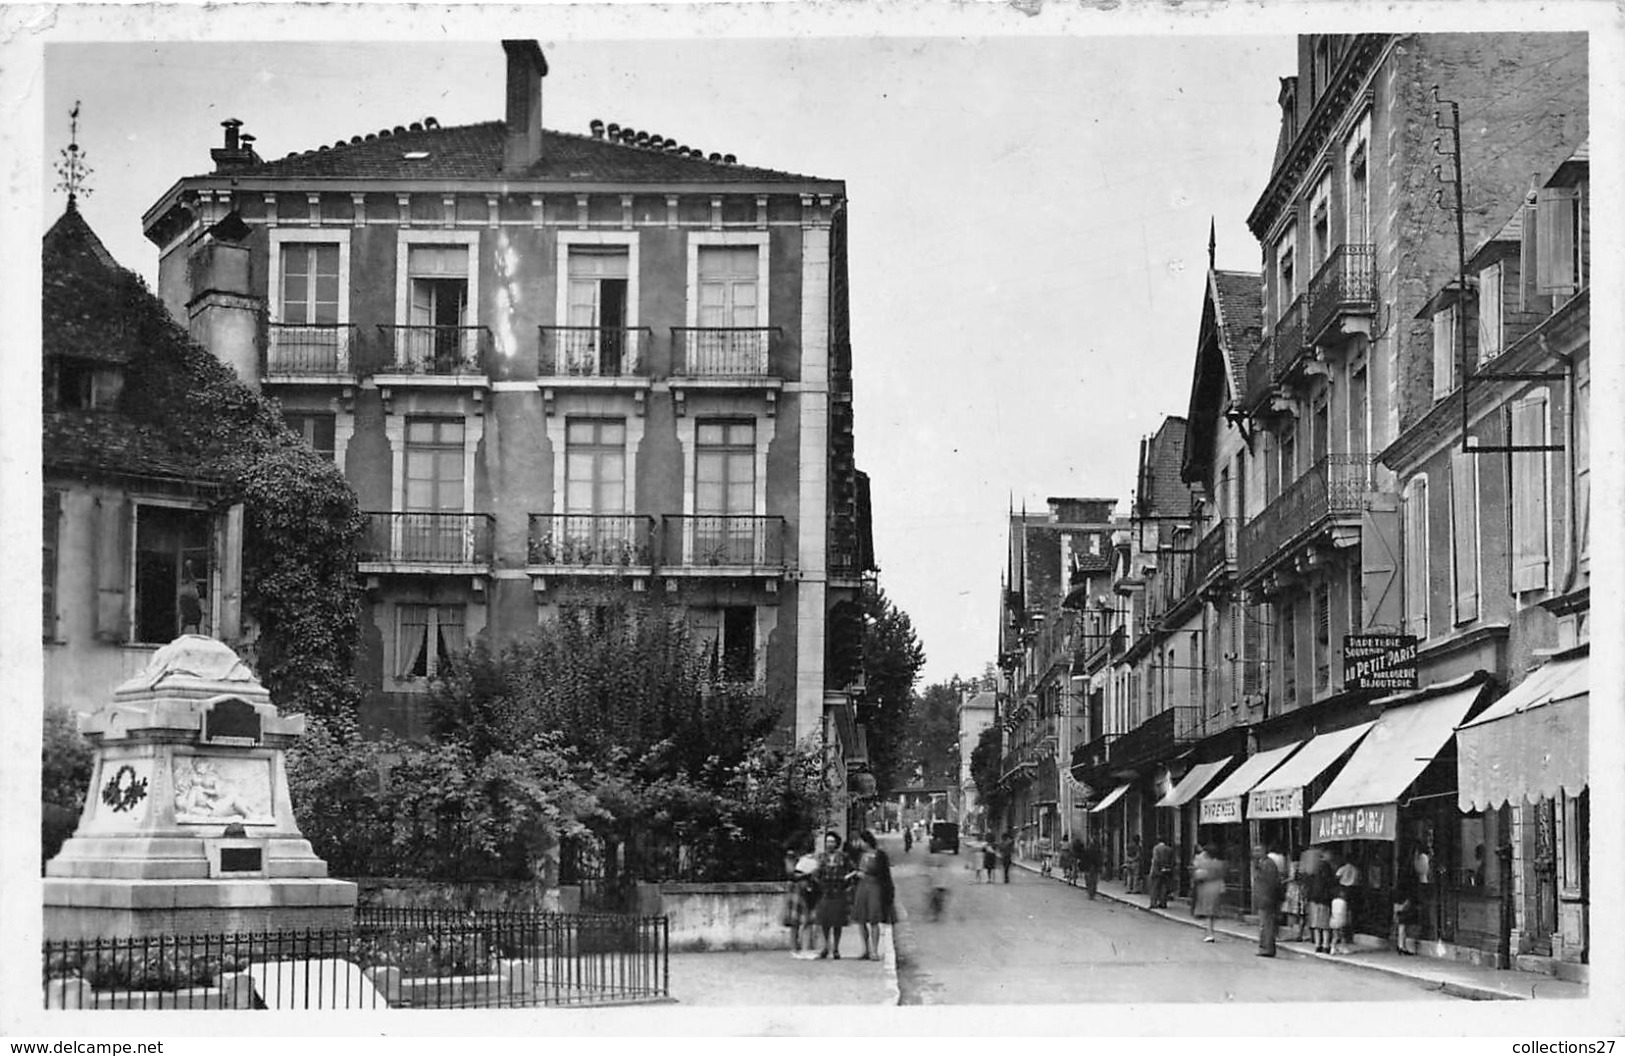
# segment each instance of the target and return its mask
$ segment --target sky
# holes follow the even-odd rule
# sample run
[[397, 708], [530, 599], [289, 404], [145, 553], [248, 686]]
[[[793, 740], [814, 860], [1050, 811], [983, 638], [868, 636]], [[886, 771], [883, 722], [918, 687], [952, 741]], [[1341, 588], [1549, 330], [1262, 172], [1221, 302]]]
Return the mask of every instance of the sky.
[[[546, 127], [585, 134], [594, 117], [650, 130], [757, 165], [845, 181], [850, 201], [851, 304], [859, 467], [871, 474], [875, 544], [883, 589], [911, 618], [928, 656], [921, 685], [978, 672], [992, 659], [1008, 507], [1042, 509], [1049, 495], [1130, 497], [1138, 439], [1186, 407], [1203, 291], [1210, 218], [1216, 218], [1219, 267], [1258, 270], [1258, 247], [1243, 223], [1267, 176], [1278, 126], [1277, 77], [1292, 72], [1294, 40], [1286, 36], [1053, 36], [558, 40], [539, 37], [549, 62], [542, 109]], [[157, 250], [141, 236], [141, 216], [178, 178], [209, 171], [223, 118], [240, 118], [266, 159], [434, 115], [445, 126], [502, 117], [504, 56], [495, 38], [479, 43], [49, 43], [44, 62], [43, 224], [64, 207], [51, 167], [69, 138], [68, 111], [80, 103], [79, 142], [93, 171], [82, 212], [119, 262], [154, 281]]]

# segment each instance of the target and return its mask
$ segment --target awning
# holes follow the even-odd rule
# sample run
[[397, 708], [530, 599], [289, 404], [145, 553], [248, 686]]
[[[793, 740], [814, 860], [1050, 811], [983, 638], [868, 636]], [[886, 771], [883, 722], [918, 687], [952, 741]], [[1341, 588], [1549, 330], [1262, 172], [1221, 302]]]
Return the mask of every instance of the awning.
[[1374, 723], [1368, 723], [1322, 734], [1311, 739], [1285, 763], [1262, 779], [1248, 795], [1247, 817], [1251, 819], [1304, 817], [1303, 789], [1320, 775], [1368, 732]]
[[1475, 683], [1416, 703], [1399, 705], [1382, 713], [1340, 774], [1311, 808], [1311, 844], [1353, 839], [1395, 841], [1397, 837], [1397, 801], [1451, 738], [1455, 730], [1483, 690], [1483, 683]]
[[1200, 802], [1200, 824], [1238, 823], [1242, 821], [1242, 798], [1301, 745], [1300, 741], [1255, 754], [1248, 758]]
[[1576, 797], [1588, 785], [1589, 657], [1583, 656], [1551, 660], [1457, 731], [1459, 804], [1463, 811], [1492, 810], [1509, 801], [1555, 799], [1560, 791]]
[[1215, 762], [1195, 764], [1174, 788], [1157, 803], [1157, 807], [1178, 808], [1196, 798], [1214, 779], [1232, 757], [1227, 756]]
[[1130, 785], [1124, 784], [1118, 786], [1091, 809], [1091, 813], [1102, 812], [1111, 806], [1129, 789]]

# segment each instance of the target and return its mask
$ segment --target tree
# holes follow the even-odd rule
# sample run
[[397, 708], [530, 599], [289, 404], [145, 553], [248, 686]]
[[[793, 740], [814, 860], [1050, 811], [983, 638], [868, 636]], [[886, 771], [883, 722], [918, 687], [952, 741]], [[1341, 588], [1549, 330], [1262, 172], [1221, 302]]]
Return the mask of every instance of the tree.
[[1004, 816], [1009, 797], [999, 784], [1002, 755], [1002, 737], [998, 727], [994, 725], [983, 729], [972, 752], [970, 763], [972, 778], [977, 788], [978, 796], [986, 811], [987, 824], [989, 832], [998, 831], [1004, 827]]
[[893, 605], [881, 590], [865, 602], [865, 630], [863, 640], [863, 668], [865, 676], [866, 729], [871, 770], [880, 789], [895, 788], [910, 779], [903, 756], [914, 711], [914, 687], [926, 658], [907, 614]]
[[55, 856], [77, 826], [93, 769], [94, 753], [88, 740], [79, 732], [75, 716], [64, 708], [47, 707], [43, 714], [41, 787], [42, 863]]
[[959, 740], [959, 706], [965, 686], [956, 675], [946, 682], [929, 685], [915, 700], [912, 712], [913, 720], [905, 740], [905, 754], [908, 760], [917, 765], [923, 782], [929, 786], [958, 785], [960, 763]]

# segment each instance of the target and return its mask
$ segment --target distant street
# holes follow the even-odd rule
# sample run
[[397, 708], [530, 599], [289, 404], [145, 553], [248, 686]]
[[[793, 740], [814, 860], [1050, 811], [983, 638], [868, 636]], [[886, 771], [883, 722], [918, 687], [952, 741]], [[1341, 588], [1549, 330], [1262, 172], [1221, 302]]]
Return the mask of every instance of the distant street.
[[[970, 866], [980, 851], [965, 843], [960, 854], [925, 854], [922, 844], [905, 854], [899, 837], [887, 846], [904, 918], [898, 928], [899, 980], [903, 1004], [1056, 1004], [1094, 1002], [1234, 1002], [1454, 1000], [1414, 982], [1283, 953], [1274, 959], [1255, 957], [1256, 945], [1220, 936], [1215, 944], [1204, 943], [1197, 929], [1100, 898], [1090, 903], [1084, 891], [1013, 867], [1009, 885], [974, 883]], [[929, 919], [930, 876], [945, 877], [949, 890], [946, 912], [940, 922]]]

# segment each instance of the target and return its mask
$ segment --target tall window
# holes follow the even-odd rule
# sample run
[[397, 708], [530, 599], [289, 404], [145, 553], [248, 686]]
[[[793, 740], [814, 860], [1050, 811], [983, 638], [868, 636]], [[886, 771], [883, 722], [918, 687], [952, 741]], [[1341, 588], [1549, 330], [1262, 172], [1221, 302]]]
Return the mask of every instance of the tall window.
[[1451, 471], [1452, 522], [1451, 528], [1455, 623], [1461, 624], [1477, 619], [1479, 614], [1479, 537], [1477, 471], [1477, 456], [1470, 453], [1458, 451], [1452, 454]]
[[321, 455], [330, 461], [335, 460], [335, 418], [333, 414], [298, 412], [284, 414], [284, 421], [288, 428], [301, 438]]
[[448, 659], [465, 647], [465, 609], [459, 605], [399, 605], [397, 609], [397, 677], [403, 679], [434, 677], [443, 673]]
[[611, 376], [622, 374], [628, 314], [629, 248], [624, 246], [570, 245], [568, 261], [568, 326], [590, 329], [572, 332], [565, 338], [566, 366], [567, 372]]
[[571, 419], [566, 426], [566, 473], [564, 542], [577, 558], [587, 557], [592, 563], [618, 563], [631, 543], [629, 523], [618, 516], [626, 511], [625, 448], [626, 426], [623, 420]]
[[1350, 144], [1347, 160], [1346, 241], [1352, 244], [1366, 245], [1370, 243], [1368, 154], [1369, 118], [1365, 118]]
[[42, 535], [43, 544], [42, 563], [43, 636], [46, 641], [55, 640], [57, 633], [57, 587], [58, 559], [62, 493], [58, 490], [48, 488], [43, 491], [43, 512]]
[[283, 243], [280, 250], [281, 272], [281, 322], [289, 324], [333, 324], [340, 321], [340, 246], [334, 243]]
[[1312, 272], [1317, 271], [1327, 259], [1331, 250], [1330, 207], [1330, 192], [1331, 180], [1329, 175], [1320, 180], [1311, 198], [1311, 214], [1310, 267]]
[[153, 505], [139, 505], [136, 512], [135, 623], [137, 642], [166, 644], [183, 633], [209, 634], [212, 630], [209, 590], [212, 561], [212, 520], [208, 511]]
[[1319, 465], [1330, 454], [1330, 433], [1329, 396], [1323, 394], [1315, 399], [1312, 412], [1312, 425], [1310, 465]]
[[1503, 266], [1499, 263], [1485, 267], [1480, 272], [1478, 278], [1478, 361], [1481, 364], [1499, 355], [1503, 346]]
[[1544, 294], [1573, 294], [1584, 285], [1588, 277], [1583, 274], [1581, 199], [1579, 187], [1547, 187], [1539, 192], [1535, 238], [1537, 258], [1536, 265], [1538, 290]]
[[1408, 483], [1404, 497], [1405, 533], [1404, 543], [1405, 595], [1407, 630], [1421, 640], [1428, 638], [1429, 620], [1428, 482], [1426, 476], [1417, 476]]
[[1455, 385], [1457, 346], [1458, 305], [1453, 304], [1440, 310], [1432, 317], [1433, 345], [1433, 396], [1436, 401], [1447, 397]]
[[[1547, 588], [1549, 563], [1548, 456], [1543, 450], [1511, 453], [1512, 548], [1513, 552], [1512, 587], [1514, 593]], [[1516, 400], [1510, 408], [1512, 447], [1549, 445], [1546, 398], [1543, 393]]]
[[759, 315], [759, 248], [753, 245], [708, 245], [698, 247], [697, 325], [704, 329], [697, 337], [695, 353], [699, 361], [688, 366], [691, 372], [716, 373], [766, 373], [766, 345], [762, 334], [749, 329], [763, 325]]
[[1296, 225], [1289, 225], [1277, 247], [1277, 291], [1276, 314], [1277, 319], [1281, 318], [1297, 295], [1295, 257]]
[[464, 559], [466, 534], [463, 519], [446, 515], [465, 511], [464, 464], [464, 424], [461, 419], [409, 418], [406, 424], [406, 442], [404, 458], [406, 515], [402, 519], [404, 553], [413, 560], [457, 562]]
[[467, 324], [469, 301], [469, 248], [462, 245], [411, 245], [407, 255], [409, 305], [407, 347], [412, 363], [431, 364], [438, 370], [446, 370], [469, 358], [463, 353], [467, 343], [461, 327]]
[[1348, 420], [1348, 453], [1365, 454], [1369, 449], [1368, 429], [1369, 413], [1368, 374], [1366, 364], [1362, 362], [1350, 372]]
[[754, 681], [756, 645], [755, 636], [756, 610], [748, 606], [729, 606], [717, 608], [698, 608], [689, 610], [689, 618], [709, 679], [729, 681]]
[[1298, 476], [1295, 425], [1289, 420], [1280, 438], [1279, 456], [1281, 486], [1284, 491]]
[[723, 421], [700, 421], [696, 426], [695, 479], [695, 558], [703, 563], [728, 564], [750, 563], [754, 556], [755, 468], [755, 423], [750, 421]]
[[1364, 627], [1363, 618], [1363, 577], [1361, 565], [1357, 562], [1351, 562], [1348, 568], [1349, 581], [1348, 586], [1349, 609], [1348, 614], [1348, 627], [1350, 633], [1360, 633]]

